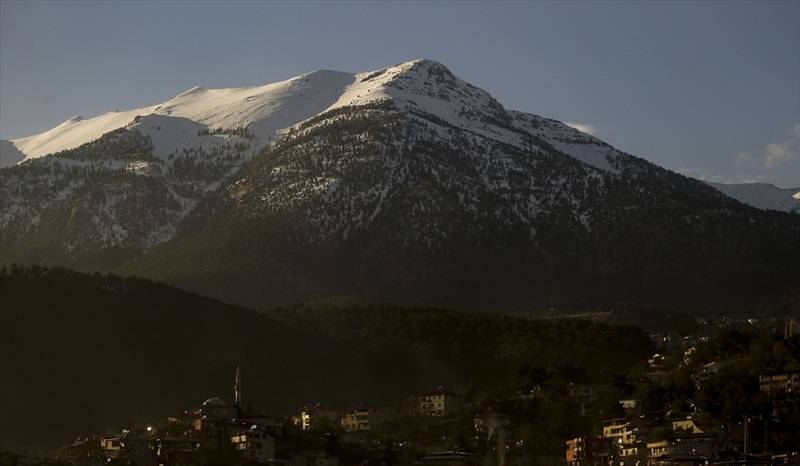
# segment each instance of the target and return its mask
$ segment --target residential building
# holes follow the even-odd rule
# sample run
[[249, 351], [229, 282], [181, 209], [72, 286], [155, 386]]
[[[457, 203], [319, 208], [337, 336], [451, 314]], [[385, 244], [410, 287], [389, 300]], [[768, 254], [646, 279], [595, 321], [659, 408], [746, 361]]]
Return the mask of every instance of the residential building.
[[100, 438], [100, 447], [102, 454], [106, 457], [111, 459], [119, 457], [122, 451], [123, 439], [119, 437], [109, 437], [105, 438]]
[[703, 464], [715, 458], [718, 452], [718, 443], [716, 435], [708, 434], [676, 433], [661, 441], [648, 443], [648, 465], [653, 466], [660, 466], [682, 464]]
[[698, 425], [694, 419], [688, 418], [681, 420], [676, 420], [672, 421], [672, 430], [676, 432], [684, 432], [694, 434], [701, 434], [705, 431]]
[[713, 458], [717, 456], [719, 445], [718, 437], [714, 434], [699, 433], [675, 433], [669, 436], [668, 440], [669, 444], [669, 453], [677, 457], [698, 456], [709, 458]]
[[610, 464], [613, 456], [613, 441], [611, 438], [599, 437], [578, 437], [566, 441], [566, 461], [569, 466], [604, 466]]
[[142, 465], [155, 464], [154, 439], [151, 428], [147, 431], [134, 431], [123, 429], [121, 435], [113, 437], [105, 437], [100, 439], [100, 450], [102, 455], [109, 461], [123, 458], [127, 461]]
[[706, 384], [712, 377], [718, 373], [720, 365], [717, 361], [713, 361], [706, 364], [696, 372], [692, 374], [692, 380], [697, 388]]
[[251, 460], [255, 460], [260, 462], [267, 461], [271, 461], [275, 459], [275, 440], [264, 429], [254, 426], [249, 429], [241, 431], [231, 437], [230, 441], [234, 448], [244, 459]]
[[641, 408], [641, 402], [637, 399], [622, 399], [618, 402], [627, 415], [636, 415], [640, 414]]
[[629, 466], [643, 466], [647, 464], [648, 454], [649, 452], [645, 441], [637, 441], [629, 444], [620, 444], [618, 448], [618, 459], [620, 465]]
[[460, 411], [462, 403], [461, 397], [440, 387], [437, 391], [422, 395], [418, 397], [418, 415], [425, 417], [448, 417], [453, 415]]
[[648, 452], [648, 464], [651, 465], [659, 464], [659, 458], [668, 454], [669, 448], [669, 442], [666, 440], [660, 440], [662, 441], [650, 442], [646, 444]]
[[766, 374], [759, 376], [760, 391], [770, 396], [791, 395], [800, 395], [800, 370], [780, 373]]
[[156, 438], [155, 445], [155, 456], [159, 465], [180, 466], [196, 464], [201, 454], [199, 453], [201, 442], [190, 437], [176, 436], [174, 437], [168, 436]]
[[603, 421], [603, 432], [602, 437], [612, 439], [613, 443], [618, 444], [632, 444], [636, 439], [636, 433], [638, 432], [638, 428], [624, 418], [617, 418]]
[[666, 361], [666, 357], [658, 353], [652, 355], [648, 360], [648, 364], [649, 368], [654, 369], [661, 369]]
[[299, 415], [292, 418], [293, 424], [305, 431], [316, 430], [319, 428], [323, 428], [327, 425], [332, 426], [340, 422], [339, 416], [336, 411], [324, 409], [319, 405], [317, 405], [312, 408], [305, 407]]
[[346, 432], [367, 431], [371, 430], [371, 418], [375, 417], [369, 409], [356, 409], [344, 415], [340, 421], [342, 427]]

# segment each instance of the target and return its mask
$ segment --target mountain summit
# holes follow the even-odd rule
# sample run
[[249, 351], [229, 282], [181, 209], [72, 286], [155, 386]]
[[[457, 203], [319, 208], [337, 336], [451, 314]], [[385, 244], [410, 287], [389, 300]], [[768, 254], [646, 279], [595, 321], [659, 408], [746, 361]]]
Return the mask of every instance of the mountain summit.
[[360, 294], [393, 296], [412, 301], [464, 308], [503, 309], [556, 305], [586, 306], [608, 301], [639, 300], [700, 306], [712, 302], [752, 303], [780, 293], [797, 282], [800, 258], [800, 216], [762, 211], [744, 205], [706, 184], [656, 166], [555, 120], [504, 108], [490, 94], [454, 76], [444, 65], [428, 60], [416, 60], [365, 73], [318, 71], [259, 87], [228, 89], [193, 88], [162, 104], [65, 123], [42, 134], [11, 141], [27, 160], [0, 171], [0, 262], [44, 262], [94, 270], [111, 270], [151, 277], [237, 303], [270, 306], [327, 296]]

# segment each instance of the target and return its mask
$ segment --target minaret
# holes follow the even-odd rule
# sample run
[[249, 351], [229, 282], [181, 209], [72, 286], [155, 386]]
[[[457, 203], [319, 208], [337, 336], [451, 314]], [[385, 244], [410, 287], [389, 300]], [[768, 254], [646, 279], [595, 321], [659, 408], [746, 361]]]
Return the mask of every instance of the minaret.
[[234, 388], [234, 403], [238, 411], [241, 409], [241, 400], [242, 402], [241, 393], [241, 386], [240, 369], [238, 363], [236, 366]]

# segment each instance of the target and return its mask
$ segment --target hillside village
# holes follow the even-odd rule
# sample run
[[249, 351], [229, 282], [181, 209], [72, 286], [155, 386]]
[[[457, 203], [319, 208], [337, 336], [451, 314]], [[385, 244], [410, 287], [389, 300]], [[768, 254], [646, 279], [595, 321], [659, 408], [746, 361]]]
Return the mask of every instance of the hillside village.
[[386, 406], [353, 405], [350, 409], [335, 409], [314, 403], [299, 408], [294, 416], [274, 416], [254, 408], [243, 395], [245, 375], [236, 367], [231, 397], [213, 397], [184, 412], [78, 438], [50, 458], [32, 458], [1, 451], [0, 464], [16, 466], [41, 464], [64, 465], [239, 465], [334, 466], [349, 464], [374, 464], [489, 465], [558, 464], [572, 466], [763, 465], [800, 464], [800, 319], [698, 319], [700, 330], [693, 334], [652, 333], [654, 354], [624, 377], [611, 383], [582, 379], [582, 374], [556, 374], [541, 368], [522, 367], [516, 384], [491, 393], [478, 393], [474, 389], [438, 387]]

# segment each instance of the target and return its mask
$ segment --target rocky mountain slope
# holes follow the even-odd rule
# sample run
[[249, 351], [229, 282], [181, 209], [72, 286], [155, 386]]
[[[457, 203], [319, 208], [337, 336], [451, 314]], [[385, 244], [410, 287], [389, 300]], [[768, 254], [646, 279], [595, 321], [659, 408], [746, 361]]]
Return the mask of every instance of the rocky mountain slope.
[[487, 93], [456, 77], [441, 64], [420, 59], [369, 73], [314, 72], [282, 83], [244, 90], [191, 90], [162, 105], [130, 112], [131, 122], [81, 146], [44, 157], [36, 157], [117, 125], [118, 117], [102, 116], [38, 136], [12, 142], [32, 159], [0, 172], [0, 261], [33, 261], [131, 273], [156, 278], [233, 302], [263, 307], [341, 294], [384, 294], [414, 301], [466, 308], [516, 308], [626, 300], [701, 305], [723, 298], [735, 303], [757, 302], [796, 283], [800, 249], [800, 220], [793, 215], [760, 211], [740, 204], [708, 185], [655, 166], [555, 120], [506, 109]]

